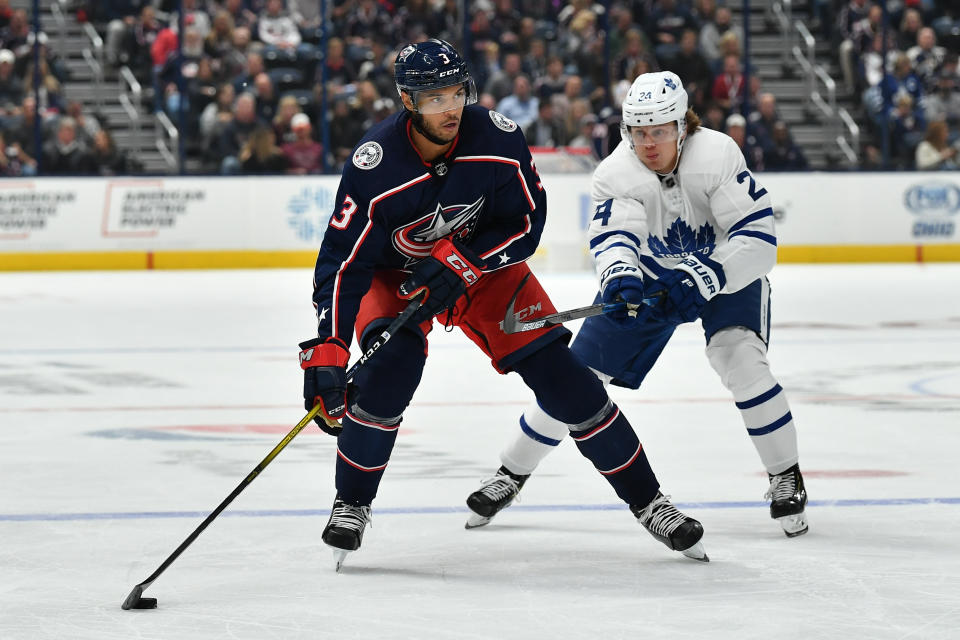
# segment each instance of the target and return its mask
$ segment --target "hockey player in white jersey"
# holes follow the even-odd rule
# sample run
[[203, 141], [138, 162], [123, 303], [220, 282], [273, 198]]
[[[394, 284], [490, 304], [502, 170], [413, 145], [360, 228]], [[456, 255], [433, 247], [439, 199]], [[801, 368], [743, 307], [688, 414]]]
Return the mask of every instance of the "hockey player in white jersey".
[[[784, 391], [771, 373], [766, 356], [770, 314], [768, 273], [776, 262], [777, 242], [768, 192], [755, 180], [734, 140], [722, 133], [700, 127], [699, 117], [687, 107], [687, 95], [678, 76], [671, 72], [641, 74], [633, 83], [622, 105], [622, 142], [597, 168], [591, 182], [595, 213], [589, 228], [589, 244], [600, 286], [596, 302], [627, 302], [626, 310], [586, 318], [571, 348], [606, 383], [637, 389], [679, 324], [701, 320], [705, 334], [707, 359], [730, 391], [769, 478], [770, 513], [790, 538], [807, 532], [806, 491], [799, 467], [796, 431]], [[482, 526], [513, 500], [538, 463], [559, 444], [569, 429], [535, 403], [520, 417], [520, 432], [501, 454], [502, 467], [466, 500], [472, 512], [466, 527]], [[644, 306], [643, 300], [659, 300], [652, 306]]]

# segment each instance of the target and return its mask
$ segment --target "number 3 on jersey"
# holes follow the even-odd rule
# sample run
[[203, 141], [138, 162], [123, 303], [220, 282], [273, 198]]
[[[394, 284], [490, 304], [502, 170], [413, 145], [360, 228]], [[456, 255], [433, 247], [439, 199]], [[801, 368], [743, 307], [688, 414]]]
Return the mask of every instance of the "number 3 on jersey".
[[601, 220], [601, 226], [606, 226], [611, 216], [612, 203], [612, 199], [608, 199], [597, 205], [593, 220]]
[[358, 206], [349, 195], [346, 195], [338, 218], [336, 214], [330, 218], [330, 225], [335, 228], [342, 230], [348, 228], [352, 215], [357, 211]]

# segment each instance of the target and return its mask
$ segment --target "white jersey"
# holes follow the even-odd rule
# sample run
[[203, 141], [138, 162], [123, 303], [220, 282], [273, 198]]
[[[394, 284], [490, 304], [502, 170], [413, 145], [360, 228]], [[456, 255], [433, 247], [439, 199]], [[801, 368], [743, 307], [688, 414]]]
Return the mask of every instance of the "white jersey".
[[703, 296], [708, 300], [720, 293], [733, 293], [768, 273], [776, 262], [776, 240], [770, 197], [747, 169], [743, 155], [734, 141], [728, 135], [709, 129], [699, 129], [685, 141], [677, 170], [664, 178], [645, 167], [627, 143], [620, 144], [596, 169], [591, 183], [595, 214], [589, 226], [590, 247], [602, 288], [609, 279], [626, 275], [639, 275], [637, 269], [655, 278], [674, 268], [685, 271], [692, 276]]

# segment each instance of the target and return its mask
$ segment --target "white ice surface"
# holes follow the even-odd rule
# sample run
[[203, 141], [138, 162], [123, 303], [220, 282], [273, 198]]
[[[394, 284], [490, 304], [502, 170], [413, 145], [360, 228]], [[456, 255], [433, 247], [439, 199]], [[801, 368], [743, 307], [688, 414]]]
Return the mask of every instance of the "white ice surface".
[[[516, 375], [498, 376], [464, 335], [434, 330], [425, 378], [405, 419], [363, 546], [337, 575], [320, 536], [333, 495], [334, 439], [307, 427], [144, 594], [160, 599], [156, 611], [121, 611], [120, 603], [134, 585], [149, 576], [302, 417], [296, 343], [313, 333], [309, 270], [0, 274], [0, 639], [267, 638], [485, 639], [686, 638], [960, 638], [960, 486], [960, 266], [782, 266], [775, 268], [771, 362], [791, 401], [809, 493], [810, 534], [787, 540], [761, 504], [766, 479], [734, 406], [706, 361], [699, 324], [681, 328], [641, 390], [612, 392], [637, 429], [666, 493], [704, 524], [709, 565], [687, 560], [651, 539], [568, 441], [546, 460], [524, 490], [521, 501], [485, 528], [466, 532], [464, 499], [492, 470], [530, 395]], [[589, 273], [541, 277], [559, 309], [588, 304], [594, 287]]]

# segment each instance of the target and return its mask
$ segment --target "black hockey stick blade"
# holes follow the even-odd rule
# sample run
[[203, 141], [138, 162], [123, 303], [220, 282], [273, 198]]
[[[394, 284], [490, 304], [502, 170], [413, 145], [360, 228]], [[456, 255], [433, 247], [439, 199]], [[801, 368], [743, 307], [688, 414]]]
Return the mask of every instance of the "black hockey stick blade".
[[[502, 323], [502, 328], [505, 333], [511, 334], [539, 329], [556, 325], [566, 322], [626, 309], [630, 312], [636, 312], [640, 305], [623, 302], [609, 303], [601, 303], [550, 314], [529, 320], [519, 320], [515, 311], [515, 305], [520, 289], [518, 289], [511, 300]], [[654, 306], [659, 302], [660, 297], [643, 298], [643, 305]]]
[[[143, 592], [192, 544], [207, 527], [272, 461], [314, 418], [322, 408], [322, 404], [316, 404], [297, 424], [173, 552], [164, 561], [146, 580], [135, 585], [120, 607], [125, 610], [157, 608], [157, 599], [142, 596]], [[380, 335], [377, 339], [347, 372], [347, 380], [352, 379], [363, 364], [391, 338], [393, 334], [401, 328], [419, 308], [423, 299], [422, 295], [413, 299]]]

